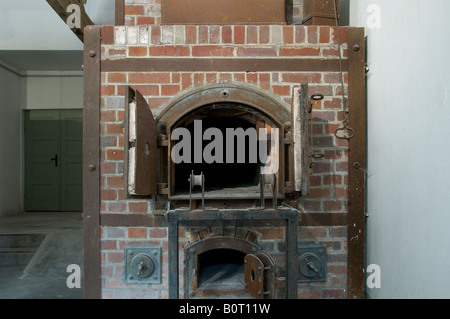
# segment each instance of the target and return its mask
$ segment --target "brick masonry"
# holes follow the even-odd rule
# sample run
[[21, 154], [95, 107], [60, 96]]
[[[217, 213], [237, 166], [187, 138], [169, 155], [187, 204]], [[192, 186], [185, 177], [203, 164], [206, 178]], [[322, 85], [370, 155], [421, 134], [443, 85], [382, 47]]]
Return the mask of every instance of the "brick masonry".
[[[346, 140], [337, 139], [333, 133], [341, 126], [343, 118], [341, 75], [336, 72], [243, 72], [101, 72], [101, 98], [100, 119], [101, 149], [100, 214], [129, 214], [148, 215], [153, 213], [152, 200], [125, 199], [123, 174], [124, 170], [124, 135], [123, 130], [125, 89], [128, 84], [140, 91], [156, 114], [173, 98], [192, 88], [212, 83], [244, 83], [255, 86], [290, 107], [293, 87], [302, 82], [308, 82], [312, 93], [323, 93], [325, 99], [314, 103], [311, 129], [313, 151], [324, 156], [314, 160], [310, 182], [310, 194], [300, 200], [307, 213], [346, 213], [348, 194], [348, 145]], [[188, 57], [193, 59], [210, 58], [304, 58], [339, 59], [339, 54], [336, 28], [324, 26], [277, 25], [251, 26], [236, 25], [206, 26], [159, 25], [159, 0], [126, 0], [127, 26], [102, 26], [102, 61], [129, 58], [165, 58]], [[110, 227], [102, 226], [101, 232], [102, 298], [168, 298], [168, 232], [166, 227]], [[323, 283], [299, 284], [298, 298], [346, 298], [347, 264], [347, 226], [309, 226], [299, 228], [299, 240], [313, 240], [327, 244], [327, 281]], [[148, 244], [161, 246], [163, 263], [162, 284], [126, 284], [122, 279], [125, 246]], [[283, 239], [266, 230], [260, 230], [259, 243], [278, 253], [283, 253]], [[183, 249], [188, 243], [183, 227], [180, 231], [180, 275], [183, 271]], [[339, 29], [343, 59], [347, 57], [347, 28], [343, 27]], [[344, 94], [347, 90], [347, 73], [344, 77]]]

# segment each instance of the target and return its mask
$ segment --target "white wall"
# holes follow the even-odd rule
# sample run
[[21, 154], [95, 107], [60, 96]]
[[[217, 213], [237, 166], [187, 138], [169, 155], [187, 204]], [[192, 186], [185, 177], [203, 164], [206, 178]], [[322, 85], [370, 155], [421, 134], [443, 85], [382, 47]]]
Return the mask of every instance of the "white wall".
[[21, 103], [23, 109], [79, 109], [83, 108], [83, 76], [82, 72], [32, 72], [30, 71], [25, 74], [24, 95]]
[[20, 86], [20, 77], [0, 66], [0, 108], [1, 110], [0, 123], [0, 217], [20, 213], [21, 209], [21, 135]]
[[[0, 3], [0, 31], [0, 49], [5, 50], [83, 50], [83, 44], [45, 0], [18, 0], [10, 1], [2, 0]], [[113, 25], [115, 14], [115, 0], [92, 0], [87, 2], [86, 7], [86, 11], [95, 24], [102, 25]]]
[[40, 0], [16, 0], [14, 1], [1, 1], [0, 6], [0, 30], [5, 30], [0, 33], [0, 48], [4, 50], [82, 50], [83, 44], [49, 5], [46, 1]]
[[449, 61], [450, 43], [450, 21], [447, 16], [450, 11], [450, 1], [446, 0], [351, 0], [350, 24], [354, 26], [373, 26], [373, 11], [367, 12], [368, 6], [375, 3], [380, 11], [381, 24], [379, 28], [365, 28], [368, 39], [368, 62], [370, 69], [368, 76], [368, 209], [370, 216], [367, 223], [367, 264], [378, 264], [381, 268], [381, 288], [367, 289], [370, 298], [450, 298], [450, 96], [450, 65]]

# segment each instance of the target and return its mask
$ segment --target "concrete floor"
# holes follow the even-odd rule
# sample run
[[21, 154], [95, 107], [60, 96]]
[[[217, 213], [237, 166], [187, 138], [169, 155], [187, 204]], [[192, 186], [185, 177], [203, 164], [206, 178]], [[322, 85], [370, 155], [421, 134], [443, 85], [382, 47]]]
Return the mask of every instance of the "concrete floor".
[[[53, 212], [49, 213], [31, 212], [18, 215], [0, 218], [0, 259], [3, 255], [3, 262], [0, 262], [0, 299], [79, 299], [83, 298], [82, 276], [83, 272], [83, 258], [82, 213]], [[39, 238], [35, 248], [18, 247], [20, 248], [6, 247], [13, 237]], [[81, 288], [68, 288], [67, 280], [70, 275], [73, 279], [73, 272], [67, 272], [67, 267], [72, 264], [80, 266], [81, 280]], [[26, 250], [30, 256], [18, 258]], [[28, 239], [28, 243], [22, 243], [21, 246], [31, 246]]]

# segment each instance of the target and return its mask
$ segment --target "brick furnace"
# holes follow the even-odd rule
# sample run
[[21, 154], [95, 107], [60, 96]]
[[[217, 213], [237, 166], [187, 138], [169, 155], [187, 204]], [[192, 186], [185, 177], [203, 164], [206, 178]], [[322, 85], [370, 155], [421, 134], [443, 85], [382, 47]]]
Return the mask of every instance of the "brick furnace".
[[[336, 26], [337, 11], [320, 15], [316, 1], [306, 1], [302, 19], [297, 1], [128, 0], [117, 2], [117, 26], [90, 26], [85, 29], [84, 184], [85, 294], [87, 298], [202, 298], [238, 296], [248, 298], [362, 298], [364, 283], [365, 102], [364, 83], [365, 50], [363, 29]], [[321, 25], [314, 25], [315, 16], [321, 17]], [[262, 160], [254, 154], [266, 156], [271, 162]], [[318, 1], [330, 6], [335, 1]]]

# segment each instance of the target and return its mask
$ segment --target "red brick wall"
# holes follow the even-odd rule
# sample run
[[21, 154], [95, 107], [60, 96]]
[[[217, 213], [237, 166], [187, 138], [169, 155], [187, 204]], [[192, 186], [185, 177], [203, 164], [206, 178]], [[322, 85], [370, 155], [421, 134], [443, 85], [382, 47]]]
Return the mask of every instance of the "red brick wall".
[[[311, 92], [322, 93], [325, 97], [323, 101], [315, 102], [313, 107], [312, 138], [314, 151], [325, 156], [314, 160], [313, 173], [310, 177], [310, 194], [301, 200], [307, 213], [347, 213], [348, 153], [347, 141], [336, 138], [333, 133], [343, 123], [342, 90], [339, 72], [243, 72], [101, 72], [101, 115], [100, 119], [101, 135], [101, 213], [152, 215], [152, 204], [151, 200], [125, 199], [123, 174], [124, 160], [124, 137], [122, 124], [124, 120], [124, 95], [126, 84], [138, 88], [156, 113], [175, 96], [191, 88], [211, 83], [230, 82], [244, 82], [266, 92], [290, 107], [292, 88], [302, 82], [308, 82]], [[254, 58], [312, 58], [339, 59], [336, 29], [331, 27], [303, 26], [154, 26], [102, 27], [102, 60], [130, 58], [165, 57], [191, 57], [195, 59], [206, 57], [231, 58], [235, 57]], [[104, 298], [129, 298], [133, 297], [168, 298], [168, 254], [167, 229], [163, 227], [148, 228], [140, 227], [101, 227], [102, 293]], [[299, 240], [315, 240], [327, 244], [327, 283], [299, 284], [299, 298], [346, 298], [347, 226], [307, 226], [299, 228]], [[163, 246], [162, 285], [128, 285], [121, 280], [124, 261], [123, 252], [125, 246], [144, 243]], [[340, 28], [343, 58], [347, 57], [346, 28]], [[147, 10], [156, 10], [158, 5], [149, 0], [144, 3], [146, 17], [152, 17]], [[187, 243], [183, 232], [180, 236], [180, 249]], [[261, 239], [267, 243], [272, 239], [266, 232]], [[347, 74], [345, 74], [345, 92], [347, 88]], [[281, 246], [274, 249], [282, 250]]]

